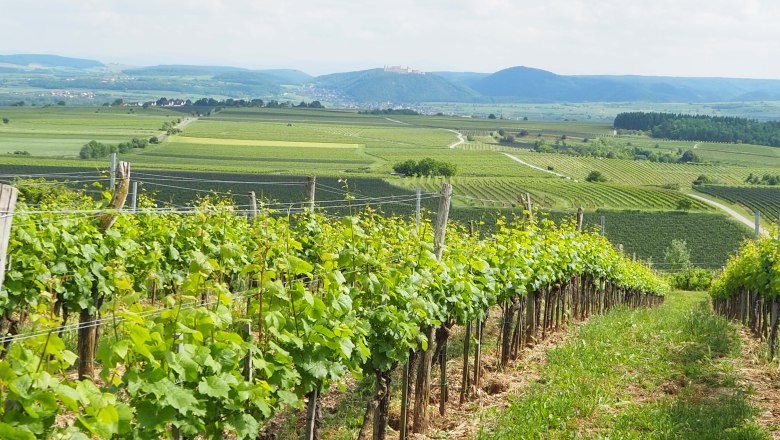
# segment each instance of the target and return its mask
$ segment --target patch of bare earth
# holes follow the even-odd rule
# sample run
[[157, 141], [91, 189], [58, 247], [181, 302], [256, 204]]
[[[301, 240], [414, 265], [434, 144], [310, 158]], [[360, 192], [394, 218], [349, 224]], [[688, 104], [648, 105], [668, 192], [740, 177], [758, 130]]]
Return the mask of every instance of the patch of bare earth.
[[759, 424], [769, 431], [774, 439], [780, 439], [780, 372], [775, 364], [767, 363], [767, 341], [760, 341], [753, 337], [748, 331], [741, 329], [740, 334], [742, 341], [742, 361], [738, 366], [740, 374], [738, 374], [740, 385], [751, 388], [754, 392], [751, 396], [751, 400], [760, 408], [761, 412], [757, 420]]

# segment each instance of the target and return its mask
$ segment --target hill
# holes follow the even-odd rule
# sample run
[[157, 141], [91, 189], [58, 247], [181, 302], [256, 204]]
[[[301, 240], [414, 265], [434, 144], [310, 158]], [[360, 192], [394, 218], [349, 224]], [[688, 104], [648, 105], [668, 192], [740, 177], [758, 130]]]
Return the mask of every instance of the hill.
[[332, 91], [344, 98], [360, 102], [376, 103], [380, 102], [409, 103], [432, 101], [447, 102], [469, 102], [477, 99], [477, 94], [463, 86], [456, 85], [435, 74], [402, 74], [386, 72], [382, 69], [369, 70], [326, 75], [315, 78], [314, 84], [318, 87]]
[[553, 102], [557, 101], [580, 102], [616, 102], [635, 101], [658, 102], [708, 102], [752, 100], [771, 100], [780, 95], [780, 80], [739, 79], [731, 78], [694, 78], [635, 76], [566, 76], [539, 69], [521, 66], [505, 69], [474, 82], [471, 87], [482, 95], [510, 102]]
[[105, 67], [104, 64], [98, 61], [87, 59], [73, 58], [54, 55], [40, 54], [19, 54], [15, 55], [0, 55], [0, 64], [8, 64], [22, 67], [35, 66], [58, 68], [85, 69], [100, 68]]

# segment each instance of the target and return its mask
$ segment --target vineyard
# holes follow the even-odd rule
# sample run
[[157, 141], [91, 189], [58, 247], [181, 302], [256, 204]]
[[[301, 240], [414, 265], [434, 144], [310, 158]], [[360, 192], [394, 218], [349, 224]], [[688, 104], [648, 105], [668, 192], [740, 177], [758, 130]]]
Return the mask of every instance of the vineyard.
[[588, 173], [594, 170], [600, 171], [611, 181], [628, 185], [643, 186], [649, 185], [660, 186], [668, 184], [689, 185], [701, 175], [705, 175], [724, 184], [741, 184], [750, 172], [761, 175], [772, 173], [774, 169], [768, 166], [756, 165], [749, 167], [732, 165], [660, 163], [639, 160], [581, 157], [550, 153], [539, 153], [518, 149], [514, 155], [527, 162], [543, 168], [551, 167], [556, 171], [577, 180], [584, 180]]
[[[192, 206], [160, 206], [142, 197], [131, 210], [122, 210], [129, 188], [129, 165], [121, 162], [116, 189], [97, 202], [86, 193], [45, 186], [21, 187], [10, 233], [9, 263], [0, 297], [2, 348], [0, 364], [0, 432], [3, 438], [224, 438], [256, 438], [270, 420], [285, 409], [305, 412], [307, 438], [318, 438], [321, 394], [350, 376], [375, 378], [360, 438], [385, 438], [392, 380], [402, 380], [400, 435], [428, 430], [431, 370], [441, 352], [446, 357], [449, 331], [456, 325], [466, 328], [462, 383], [457, 385], [463, 401], [479, 386], [482, 332], [489, 310], [499, 308], [502, 315], [498, 349], [501, 366], [518, 357], [521, 347], [534, 343], [568, 320], [581, 319], [620, 304], [636, 307], [658, 304], [669, 289], [648, 268], [625, 257], [600, 235], [580, 231], [572, 221], [556, 226], [529, 213], [513, 221], [499, 220], [490, 234], [447, 223], [451, 187], [444, 185], [434, 220], [379, 216], [371, 209], [335, 217], [305, 207], [279, 211], [207, 196]], [[453, 399], [444, 381], [439, 402]], [[475, 342], [474, 356], [467, 344]]]
[[[690, 198], [678, 192], [670, 190], [632, 187], [616, 184], [580, 183], [565, 179], [551, 177], [539, 178], [511, 178], [491, 177], [479, 178], [455, 177], [447, 180], [453, 185], [456, 196], [468, 206], [510, 207], [518, 204], [519, 194], [529, 192], [537, 204], [546, 208], [561, 209], [575, 209], [581, 206], [586, 209], [593, 210], [600, 208], [658, 210], [676, 210], [680, 200]], [[401, 182], [408, 188], [420, 187], [431, 190], [441, 185], [442, 179], [427, 177], [405, 179]], [[708, 205], [695, 200], [692, 206], [692, 210], [709, 210]]]
[[727, 200], [730, 202], [742, 205], [754, 212], [759, 211], [765, 216], [772, 220], [777, 219], [780, 215], [780, 188], [772, 187], [737, 187], [706, 185], [694, 187], [697, 191]]
[[739, 321], [751, 329], [752, 333], [758, 338], [767, 340], [770, 350], [770, 357], [775, 358], [777, 343], [778, 316], [780, 289], [780, 234], [775, 227], [775, 237], [763, 237], [756, 241], [749, 241], [729, 260], [723, 274], [713, 282], [711, 290], [715, 310], [728, 318]]

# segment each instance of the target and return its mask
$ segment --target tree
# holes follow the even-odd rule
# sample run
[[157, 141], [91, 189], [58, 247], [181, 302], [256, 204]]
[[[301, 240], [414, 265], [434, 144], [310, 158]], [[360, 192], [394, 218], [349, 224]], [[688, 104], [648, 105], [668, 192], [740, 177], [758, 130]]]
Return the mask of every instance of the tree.
[[691, 255], [690, 250], [687, 248], [687, 244], [685, 240], [673, 239], [669, 247], [666, 248], [664, 252], [664, 261], [667, 267], [665, 268], [669, 271], [680, 271], [689, 270], [692, 266], [690, 259]]
[[496, 119], [496, 115], [492, 113], [488, 115], [488, 119]]
[[2, 118], [2, 120], [4, 124], [8, 124], [10, 121], [10, 119], [6, 117]]
[[57, 102], [57, 105], [61, 106], [65, 106], [66, 104], [67, 103], [63, 100], [61, 100]]
[[677, 210], [686, 211], [687, 211], [693, 208], [693, 203], [690, 199], [686, 197], [679, 200], [677, 204]]
[[679, 160], [680, 163], [696, 163], [701, 162], [701, 160], [699, 156], [692, 150], [688, 150], [684, 152]]
[[593, 183], [602, 182], [606, 182], [607, 180], [606, 176], [605, 176], [600, 172], [601, 171], [593, 170], [588, 175], [585, 180], [589, 182], [595, 182]]
[[703, 175], [698, 176], [696, 180], [693, 181], [693, 185], [699, 185], [711, 183], [711, 180], [706, 175], [702, 174]]

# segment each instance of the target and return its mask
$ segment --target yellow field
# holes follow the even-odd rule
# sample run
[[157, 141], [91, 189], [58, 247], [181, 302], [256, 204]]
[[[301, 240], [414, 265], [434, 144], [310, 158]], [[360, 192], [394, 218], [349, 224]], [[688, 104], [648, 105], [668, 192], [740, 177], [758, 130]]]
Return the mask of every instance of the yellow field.
[[172, 144], [185, 144], [233, 146], [281, 147], [295, 147], [318, 148], [345, 149], [353, 149], [358, 148], [361, 144], [347, 143], [311, 142], [287, 141], [261, 140], [239, 139], [205, 138], [201, 137], [173, 136], [168, 138], [168, 142]]

